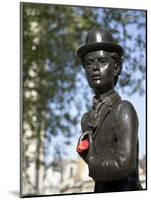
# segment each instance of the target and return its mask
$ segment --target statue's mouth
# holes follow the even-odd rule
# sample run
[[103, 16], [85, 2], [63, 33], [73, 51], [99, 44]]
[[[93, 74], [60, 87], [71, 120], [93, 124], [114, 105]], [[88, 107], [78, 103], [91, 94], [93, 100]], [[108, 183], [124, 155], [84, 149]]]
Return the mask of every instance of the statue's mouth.
[[101, 78], [101, 76], [97, 74], [96, 74], [92, 76], [93, 80], [100, 80]]

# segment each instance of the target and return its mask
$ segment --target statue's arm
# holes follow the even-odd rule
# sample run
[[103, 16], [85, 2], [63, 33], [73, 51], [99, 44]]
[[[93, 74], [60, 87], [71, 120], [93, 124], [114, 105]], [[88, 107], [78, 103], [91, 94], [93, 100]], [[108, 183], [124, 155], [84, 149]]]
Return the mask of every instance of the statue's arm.
[[110, 149], [101, 155], [97, 155], [97, 159], [96, 157], [92, 158], [89, 162], [89, 166], [92, 170], [91, 174], [95, 174], [95, 170], [92, 169], [99, 169], [100, 175], [102, 181], [110, 181], [123, 179], [132, 173], [136, 166], [137, 146], [137, 140], [138, 124], [138, 120], [136, 112], [132, 105], [132, 104], [127, 101], [121, 101], [117, 108], [115, 116], [115, 122], [114, 120], [115, 125], [113, 129], [113, 133], [114, 137], [113, 144]]
[[81, 119], [81, 123], [82, 133], [84, 133], [84, 132], [89, 130], [91, 128], [88, 127], [88, 123], [89, 113], [87, 112], [85, 113], [84, 113]]

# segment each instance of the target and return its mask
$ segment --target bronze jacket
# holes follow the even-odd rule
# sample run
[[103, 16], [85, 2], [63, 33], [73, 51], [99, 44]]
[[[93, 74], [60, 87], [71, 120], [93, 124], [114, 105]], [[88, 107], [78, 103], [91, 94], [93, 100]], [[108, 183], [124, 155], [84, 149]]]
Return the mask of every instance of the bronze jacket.
[[141, 189], [141, 187], [138, 176], [138, 121], [137, 114], [133, 106], [129, 101], [121, 100], [120, 96], [114, 91], [109, 91], [108, 93], [99, 97], [99, 99], [94, 99], [94, 103], [92, 109], [88, 112], [83, 115], [81, 122], [82, 129], [83, 133], [88, 132], [89, 141], [90, 145], [88, 151], [79, 154], [85, 161], [88, 165], [89, 171], [89, 175], [96, 182], [95, 191], [99, 191], [103, 192], [108, 191], [113, 191], [132, 190]]

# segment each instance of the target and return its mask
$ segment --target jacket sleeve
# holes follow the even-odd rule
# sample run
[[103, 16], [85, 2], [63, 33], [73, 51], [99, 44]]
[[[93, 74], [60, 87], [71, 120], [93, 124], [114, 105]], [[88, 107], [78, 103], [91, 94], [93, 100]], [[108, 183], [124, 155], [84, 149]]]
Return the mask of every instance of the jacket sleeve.
[[86, 130], [87, 131], [91, 128], [88, 127], [88, 123], [89, 113], [87, 112], [83, 114], [81, 121], [81, 127], [83, 134]]
[[138, 124], [138, 120], [136, 112], [134, 108], [130, 102], [126, 101], [120, 101], [122, 102], [118, 105], [114, 114], [115, 114], [112, 131], [113, 131], [112, 135], [114, 135], [114, 139], [111, 148], [107, 148], [111, 150], [107, 150], [105, 148], [101, 155], [95, 155], [91, 157], [89, 158], [92, 158], [88, 161], [89, 163], [89, 174], [94, 180], [105, 181], [111, 181], [123, 179], [132, 173], [136, 170], [137, 150], [137, 140]]

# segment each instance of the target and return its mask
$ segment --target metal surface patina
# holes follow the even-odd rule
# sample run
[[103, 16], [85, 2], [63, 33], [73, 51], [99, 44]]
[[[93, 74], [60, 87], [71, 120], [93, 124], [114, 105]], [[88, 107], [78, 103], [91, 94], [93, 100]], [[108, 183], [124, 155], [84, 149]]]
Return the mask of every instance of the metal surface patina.
[[89, 85], [94, 91], [95, 97], [94, 95], [92, 108], [82, 116], [81, 124], [82, 128], [82, 134], [79, 139], [77, 147], [77, 151], [88, 165], [89, 171], [89, 175], [95, 182], [94, 192], [115, 192], [120, 191], [141, 190], [142, 188], [139, 180], [138, 169], [138, 119], [137, 114], [132, 104], [128, 101], [122, 99], [114, 89], [121, 71], [122, 65], [123, 48], [117, 44], [115, 42], [109, 31], [103, 28], [94, 28], [87, 33], [85, 44], [78, 49], [77, 54], [80, 59], [85, 71]]

